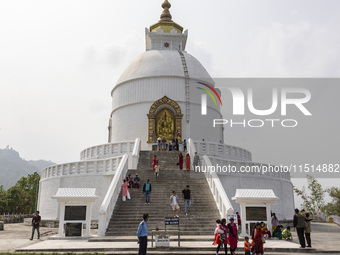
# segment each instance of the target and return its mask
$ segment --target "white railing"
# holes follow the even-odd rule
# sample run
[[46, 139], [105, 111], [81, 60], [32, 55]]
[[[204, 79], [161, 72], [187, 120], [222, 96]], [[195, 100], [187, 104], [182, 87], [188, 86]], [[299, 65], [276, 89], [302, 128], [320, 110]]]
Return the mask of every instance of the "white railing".
[[94, 146], [87, 148], [80, 153], [80, 160], [96, 159], [109, 158], [115, 156], [122, 155], [126, 153], [132, 153], [134, 148], [135, 143], [136, 142], [132, 140], [132, 141], [110, 143]]
[[98, 232], [98, 236], [105, 236], [105, 233], [111, 217], [113, 211], [119, 196], [120, 191], [122, 186], [122, 182], [126, 175], [128, 170], [128, 154], [125, 154], [122, 158], [106, 194], [100, 207], [99, 214]]
[[114, 174], [123, 156], [117, 156], [107, 159], [95, 160], [81, 161], [54, 165], [43, 169], [41, 175], [41, 179], [52, 178], [63, 176], [75, 175], [98, 174]]
[[132, 169], [137, 169], [139, 158], [140, 153], [141, 149], [141, 140], [140, 138], [136, 138], [135, 143], [134, 141], [134, 146], [131, 157], [131, 167], [128, 168]]
[[[240, 175], [250, 177], [250, 178], [255, 177], [266, 177], [282, 179], [290, 180], [290, 175], [289, 171], [285, 172], [277, 166], [260, 163], [240, 161], [234, 160], [223, 159], [215, 157], [209, 157], [212, 163], [212, 165], [216, 167], [217, 165], [221, 167], [225, 166], [229, 168], [228, 166], [233, 167], [237, 170], [227, 171], [226, 174], [231, 175]], [[263, 172], [267, 170], [268, 168], [267, 172]], [[223, 169], [221, 172], [223, 173]], [[242, 170], [243, 172], [239, 172]], [[246, 170], [248, 172], [244, 172]]]
[[197, 141], [193, 141], [194, 144], [198, 154], [201, 155], [215, 156], [218, 157], [220, 156], [226, 159], [229, 159], [245, 161], [252, 161], [252, 157], [251, 152], [245, 149], [235, 146], [217, 143], [209, 142]]
[[[233, 214], [234, 210], [227, 195], [219, 178], [215, 172], [206, 171], [204, 174], [208, 183], [213, 196], [219, 210], [221, 218], [226, 218], [227, 214]], [[188, 139], [188, 151], [191, 156], [191, 164], [193, 164], [194, 157], [196, 150], [195, 143], [192, 139]], [[212, 166], [212, 164], [208, 156], [204, 155], [202, 160], [201, 161], [202, 165], [205, 167]]]
[[[220, 213], [221, 218], [226, 218], [228, 214], [233, 214], [234, 210], [227, 195], [219, 178], [216, 173], [216, 172], [207, 171], [204, 173], [209, 186], [211, 191], [213, 195]], [[202, 161], [202, 166], [205, 167], [212, 166], [212, 164], [208, 156], [204, 155]]]

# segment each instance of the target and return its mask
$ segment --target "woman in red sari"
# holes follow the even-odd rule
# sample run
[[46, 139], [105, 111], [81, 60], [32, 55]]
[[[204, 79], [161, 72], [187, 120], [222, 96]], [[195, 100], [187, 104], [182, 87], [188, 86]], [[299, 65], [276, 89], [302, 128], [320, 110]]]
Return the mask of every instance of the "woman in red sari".
[[155, 155], [154, 154], [153, 161], [153, 170], [155, 170], [155, 168], [154, 168], [156, 164], [157, 160], [157, 156]]
[[[216, 221], [217, 225], [215, 231], [215, 238], [213, 244], [213, 245], [217, 245], [217, 247], [216, 254], [218, 255], [220, 248], [224, 245], [225, 254], [227, 254], [227, 242], [228, 244], [227, 234], [228, 232], [226, 226], [226, 219], [222, 219], [221, 221], [218, 220]], [[221, 233], [223, 233], [223, 244], [222, 242]]]
[[263, 236], [261, 229], [260, 230], [261, 224], [259, 223], [257, 223], [253, 231], [253, 235], [252, 236], [254, 243], [254, 250], [256, 254], [263, 254], [264, 251], [263, 246], [264, 239]]
[[183, 168], [183, 157], [182, 153], [179, 153], [179, 163], [178, 161], [179, 165], [179, 169], [182, 170]]
[[190, 156], [188, 152], [186, 155], [186, 170], [189, 171], [190, 171], [190, 164], [191, 166], [190, 160]]
[[238, 230], [233, 218], [232, 219], [231, 217], [230, 222], [227, 226], [228, 232], [228, 239], [230, 247], [231, 253], [233, 255], [235, 255], [235, 251], [237, 247], [238, 238]]

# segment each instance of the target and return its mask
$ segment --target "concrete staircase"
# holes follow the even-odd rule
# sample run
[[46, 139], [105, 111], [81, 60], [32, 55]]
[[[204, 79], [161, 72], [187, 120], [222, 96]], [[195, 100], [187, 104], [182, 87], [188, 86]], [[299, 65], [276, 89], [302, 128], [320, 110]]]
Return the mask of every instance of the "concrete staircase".
[[[179, 214], [181, 235], [213, 235], [215, 226], [215, 220], [220, 218], [218, 210], [204, 175], [186, 171], [187, 170], [180, 170], [176, 164], [178, 161], [178, 152], [156, 152], [142, 151], [140, 156], [137, 170], [131, 170], [127, 171], [134, 177], [137, 172], [141, 180], [141, 187], [149, 178], [152, 186], [150, 205], [145, 204], [145, 198], [142, 193], [142, 189], [133, 189], [130, 191], [131, 199], [123, 202], [120, 194], [120, 198], [117, 203], [107, 230], [106, 236], [135, 236], [138, 226], [144, 213], [148, 213], [150, 217], [149, 222], [149, 231], [154, 230], [157, 226], [160, 230], [164, 229], [164, 217], [173, 217], [172, 209], [169, 204], [169, 200], [173, 190], [176, 191], [180, 201], [181, 210]], [[188, 216], [185, 215], [184, 201], [181, 197], [182, 191], [189, 184], [192, 195], [192, 201]], [[152, 158], [156, 153], [161, 170], [158, 182], [155, 181], [154, 171], [152, 169]], [[178, 228], [176, 226], [170, 227], [169, 230]]]

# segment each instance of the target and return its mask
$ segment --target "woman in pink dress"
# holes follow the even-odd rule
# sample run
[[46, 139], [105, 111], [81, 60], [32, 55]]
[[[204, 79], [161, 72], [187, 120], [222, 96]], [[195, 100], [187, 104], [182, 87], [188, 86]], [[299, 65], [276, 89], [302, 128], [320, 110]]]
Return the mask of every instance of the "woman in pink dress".
[[128, 188], [129, 187], [129, 183], [124, 179], [122, 186], [123, 186], [122, 195], [122, 200], [125, 201], [126, 201], [126, 198], [130, 199], [130, 196]]
[[238, 230], [233, 218], [232, 219], [231, 217], [230, 222], [227, 226], [228, 232], [228, 239], [230, 247], [231, 253], [233, 255], [235, 255], [235, 251], [237, 247], [238, 237]]

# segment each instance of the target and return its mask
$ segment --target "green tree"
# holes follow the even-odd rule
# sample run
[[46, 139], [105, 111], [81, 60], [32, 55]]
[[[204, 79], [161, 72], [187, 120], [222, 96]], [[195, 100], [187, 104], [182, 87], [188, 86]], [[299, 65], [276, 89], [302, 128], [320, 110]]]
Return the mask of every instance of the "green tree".
[[21, 213], [25, 212], [26, 208], [25, 209], [25, 204], [27, 204], [27, 200], [25, 192], [21, 188], [16, 185], [7, 190], [6, 193], [7, 206], [6, 211], [8, 213]]
[[5, 212], [5, 210], [7, 207], [6, 191], [4, 190], [3, 185], [0, 185], [0, 214]]
[[324, 197], [325, 195], [325, 191], [315, 177], [311, 176], [312, 175], [307, 175], [308, 191], [308, 195], [304, 186], [303, 186], [302, 190], [297, 189], [299, 188], [294, 187], [294, 192], [303, 199], [303, 203], [301, 205], [306, 211], [310, 211], [314, 213], [318, 213], [322, 211], [324, 209], [325, 203]]
[[332, 188], [327, 189], [327, 191], [333, 200], [330, 204], [329, 202], [325, 207], [325, 210], [327, 215], [335, 215], [340, 216], [340, 188], [334, 187], [330, 187]]
[[37, 197], [39, 186], [40, 177], [38, 173], [36, 172], [32, 174], [30, 174], [26, 177], [22, 177], [16, 184], [22, 191], [23, 195], [22, 201], [23, 203], [22, 208], [24, 208], [28, 211], [25, 211], [31, 213], [35, 212], [37, 204]]
[[19, 181], [17, 181], [16, 185], [10, 188], [6, 191], [0, 188], [0, 209], [2, 209], [2, 212], [9, 213], [31, 213], [35, 212], [37, 204], [37, 198], [40, 178], [39, 174], [35, 172], [36, 173], [30, 174], [26, 177], [22, 177]]

